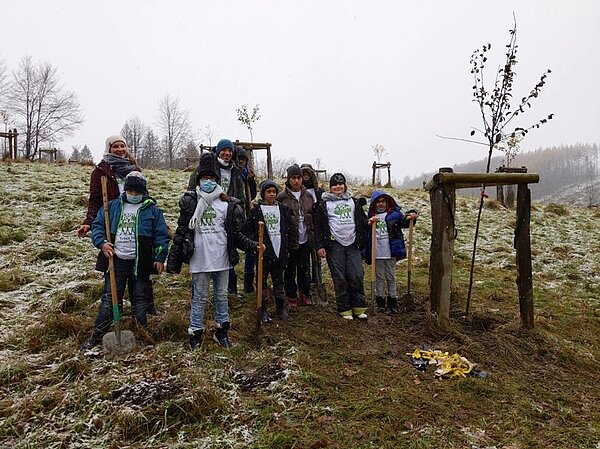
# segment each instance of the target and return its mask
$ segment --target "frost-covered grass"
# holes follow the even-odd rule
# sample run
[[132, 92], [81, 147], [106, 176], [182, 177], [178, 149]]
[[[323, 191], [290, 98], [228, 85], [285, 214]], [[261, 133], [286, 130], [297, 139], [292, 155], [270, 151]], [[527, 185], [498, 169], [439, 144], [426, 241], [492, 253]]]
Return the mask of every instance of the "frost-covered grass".
[[[458, 197], [456, 216], [458, 232], [455, 249], [450, 329], [439, 329], [430, 316], [426, 302], [431, 224], [427, 192], [387, 190], [402, 202], [404, 210], [416, 208], [420, 215], [415, 231], [415, 254], [412, 289], [416, 303], [396, 317], [378, 314], [365, 323], [347, 322], [336, 318], [334, 303], [292, 310], [290, 320], [266, 327], [258, 341], [253, 336], [255, 311], [253, 295], [231, 301], [233, 349], [226, 351], [213, 344], [209, 331], [199, 352], [187, 350], [187, 322], [189, 311], [189, 274], [155, 277], [155, 298], [162, 315], [150, 318], [148, 333], [136, 332], [142, 348], [129, 356], [115, 360], [81, 355], [77, 346], [89, 336], [102, 287], [102, 275], [93, 270], [97, 252], [87, 239], [80, 240], [74, 234], [85, 213], [85, 197], [92, 166], [1, 163], [0, 174], [0, 447], [58, 447], [287, 448], [471, 447], [522, 448], [595, 448], [600, 442], [600, 396], [596, 381], [600, 370], [598, 341], [600, 312], [600, 215], [593, 210], [557, 205], [535, 205], [532, 214], [532, 242], [536, 328], [528, 332], [520, 330], [513, 238], [515, 215], [491, 201], [483, 214], [470, 317], [463, 318], [477, 206], [475, 199]], [[423, 345], [464, 355], [489, 376], [435, 380], [432, 371], [421, 373], [410, 366], [406, 354]], [[178, 199], [187, 184], [188, 172], [146, 170], [150, 190], [175, 229]], [[406, 289], [406, 260], [396, 266], [400, 292]], [[354, 191], [370, 195], [370, 187], [354, 187]], [[131, 316], [125, 315], [125, 328], [132, 328]], [[325, 269], [330, 296], [334, 293]], [[368, 297], [369, 269], [365, 283]]]

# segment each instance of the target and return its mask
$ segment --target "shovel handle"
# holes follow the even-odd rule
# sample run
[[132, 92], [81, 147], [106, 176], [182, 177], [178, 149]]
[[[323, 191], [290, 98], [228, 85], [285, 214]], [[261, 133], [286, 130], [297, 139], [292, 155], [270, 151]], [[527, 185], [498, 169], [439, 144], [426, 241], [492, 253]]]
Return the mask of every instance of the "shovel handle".
[[376, 267], [376, 228], [377, 222], [373, 221], [371, 225], [371, 314], [375, 314], [375, 289]]
[[262, 319], [262, 301], [263, 279], [263, 259], [264, 251], [263, 247], [264, 241], [264, 224], [261, 220], [258, 223], [258, 240], [259, 248], [258, 252], [257, 269], [257, 293], [256, 302], [257, 326], [256, 331], [259, 332]]
[[[113, 320], [115, 324], [115, 329], [118, 341], [120, 344], [120, 324], [119, 326], [120, 315], [117, 291], [113, 257], [108, 257], [110, 286], [111, 290], [111, 296], [113, 312]], [[107, 189], [107, 180], [106, 176], [102, 176], [101, 181], [103, 204], [105, 226], [106, 240], [111, 244], [111, 234], [109, 213]]]
[[411, 288], [412, 266], [413, 240], [413, 232], [414, 220], [410, 218], [409, 223], [408, 248], [407, 263], [407, 292], [409, 296], [411, 293]]

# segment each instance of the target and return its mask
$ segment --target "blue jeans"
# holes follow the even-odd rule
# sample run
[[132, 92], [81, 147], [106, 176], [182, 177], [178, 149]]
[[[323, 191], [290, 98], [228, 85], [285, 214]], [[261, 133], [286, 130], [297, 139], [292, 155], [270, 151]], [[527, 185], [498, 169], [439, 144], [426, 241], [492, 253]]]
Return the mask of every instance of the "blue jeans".
[[209, 286], [210, 280], [212, 277], [215, 302], [215, 321], [219, 326], [225, 322], [229, 322], [228, 307], [228, 287], [229, 269], [215, 272], [210, 272], [192, 273], [192, 296], [190, 318], [190, 323], [188, 331], [191, 335], [195, 331], [204, 329], [204, 316], [206, 305], [209, 301]]
[[[152, 303], [153, 296], [152, 285], [149, 274], [134, 276], [134, 270], [135, 260], [123, 260], [115, 256], [113, 260], [117, 292], [117, 296], [120, 308], [123, 308], [123, 298], [125, 289], [128, 283], [133, 287], [133, 297], [130, 299], [132, 303], [134, 316], [139, 325], [143, 327], [147, 327], [147, 313], [148, 309]], [[100, 339], [108, 332], [113, 318], [112, 303], [112, 296], [110, 284], [110, 275], [106, 271], [105, 276], [104, 288], [97, 316], [94, 325], [93, 338]]]

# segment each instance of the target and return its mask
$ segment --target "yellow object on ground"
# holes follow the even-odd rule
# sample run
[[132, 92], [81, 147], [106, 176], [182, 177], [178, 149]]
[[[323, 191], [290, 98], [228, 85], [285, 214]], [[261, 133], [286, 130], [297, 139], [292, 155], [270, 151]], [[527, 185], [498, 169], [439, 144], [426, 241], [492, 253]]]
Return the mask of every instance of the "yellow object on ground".
[[441, 377], [446, 376], [451, 378], [454, 377], [466, 377], [467, 374], [471, 372], [475, 365], [467, 359], [456, 353], [450, 356], [448, 352], [444, 352], [437, 350], [422, 350], [416, 349], [411, 353], [406, 354], [415, 359], [420, 359], [427, 360], [429, 364], [434, 364], [438, 367], [435, 372], [436, 376]]

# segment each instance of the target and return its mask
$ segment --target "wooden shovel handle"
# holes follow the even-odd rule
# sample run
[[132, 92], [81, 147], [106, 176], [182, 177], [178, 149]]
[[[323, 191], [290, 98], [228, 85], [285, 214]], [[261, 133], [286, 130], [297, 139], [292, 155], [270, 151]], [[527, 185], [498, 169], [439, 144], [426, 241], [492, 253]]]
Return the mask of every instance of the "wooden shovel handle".
[[[109, 273], [113, 311], [113, 321], [118, 322], [120, 318], [120, 314], [118, 306], [118, 299], [116, 283], [116, 279], [114, 271], [114, 267], [113, 256], [108, 257]], [[104, 215], [106, 239], [111, 244], [111, 234], [109, 212], [107, 190], [107, 180], [106, 176], [102, 176], [101, 181]]]
[[413, 242], [413, 228], [414, 220], [410, 219], [409, 221], [409, 225], [408, 246], [408, 259], [407, 263], [408, 267], [407, 268], [410, 273], [412, 269], [412, 264]]

